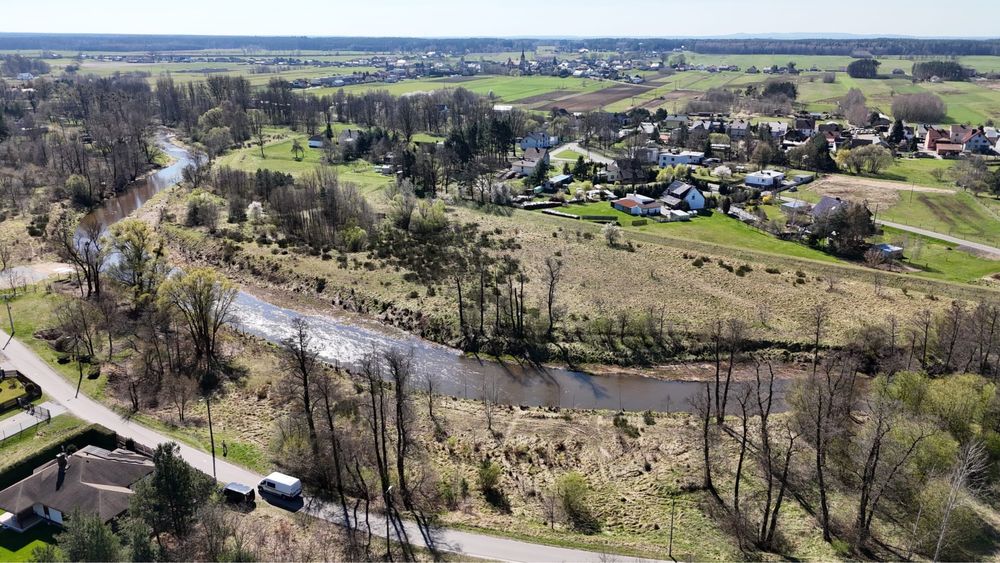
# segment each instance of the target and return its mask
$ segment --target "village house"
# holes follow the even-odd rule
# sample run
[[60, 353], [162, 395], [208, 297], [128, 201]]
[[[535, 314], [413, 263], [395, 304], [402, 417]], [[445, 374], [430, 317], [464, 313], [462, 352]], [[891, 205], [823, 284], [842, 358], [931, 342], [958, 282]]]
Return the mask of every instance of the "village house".
[[828, 196], [822, 196], [819, 202], [815, 204], [810, 212], [813, 218], [816, 219], [820, 218], [827, 214], [835, 212], [841, 208], [845, 203], [842, 199]]
[[750, 121], [740, 119], [730, 122], [728, 126], [727, 133], [732, 141], [737, 141], [746, 138], [748, 134], [750, 126]]
[[812, 136], [815, 132], [815, 119], [811, 117], [799, 117], [795, 119], [794, 129], [798, 131], [800, 135], [807, 138]]
[[558, 136], [552, 136], [544, 132], [532, 132], [521, 139], [519, 144], [522, 150], [535, 149], [548, 149], [558, 144], [559, 140]]
[[668, 187], [660, 199], [663, 203], [665, 208], [674, 210], [695, 211], [705, 209], [706, 201], [704, 196], [698, 189], [691, 185], [675, 179]]
[[972, 153], [982, 153], [989, 152], [992, 147], [982, 130], [963, 125], [952, 125], [949, 132], [951, 143], [962, 145], [964, 151]]
[[788, 134], [788, 123], [774, 121], [772, 122], [763, 122], [758, 125], [758, 128], [764, 126], [768, 127], [774, 140], [781, 140]]
[[632, 193], [623, 198], [611, 202], [611, 206], [615, 209], [622, 212], [637, 216], [641, 216], [660, 215], [663, 204], [655, 199], [635, 193]]
[[544, 162], [546, 164], [550, 164], [550, 158], [549, 151], [545, 149], [532, 148], [524, 151], [522, 158], [511, 163], [511, 171], [523, 176], [531, 176], [540, 162]]
[[106, 523], [116, 518], [127, 510], [133, 493], [132, 487], [155, 470], [153, 463], [146, 457], [121, 449], [110, 451], [94, 446], [87, 446], [70, 455], [59, 454], [57, 458], [36, 469], [31, 475], [0, 492], [0, 509], [6, 512], [4, 525], [17, 530], [24, 530], [44, 520], [57, 525], [63, 525], [66, 516], [76, 511], [93, 514]]
[[308, 148], [323, 148], [326, 141], [325, 137], [321, 135], [314, 135], [309, 138], [308, 143]]
[[744, 181], [747, 186], [756, 187], [772, 187], [779, 184], [785, 179], [785, 174], [774, 170], [763, 170], [747, 174]]
[[689, 165], [700, 164], [704, 158], [704, 152], [690, 151], [683, 151], [676, 153], [668, 151], [663, 151], [659, 153], [658, 166], [662, 168], [679, 164]]
[[340, 133], [338, 137], [338, 143], [341, 144], [348, 143], [352, 143], [359, 139], [361, 135], [361, 131], [354, 129], [348, 129]]

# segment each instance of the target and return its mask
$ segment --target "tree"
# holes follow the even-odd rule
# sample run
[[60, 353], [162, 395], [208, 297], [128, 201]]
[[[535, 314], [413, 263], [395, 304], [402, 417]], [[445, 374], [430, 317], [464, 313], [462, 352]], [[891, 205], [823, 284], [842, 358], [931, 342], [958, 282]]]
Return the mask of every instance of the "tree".
[[153, 529], [143, 521], [134, 517], [128, 517], [121, 522], [118, 529], [123, 542], [124, 550], [127, 556], [125, 560], [136, 563], [156, 561], [160, 559], [160, 551], [157, 545], [152, 542]]
[[947, 113], [947, 107], [941, 98], [930, 92], [911, 94], [900, 94], [893, 98], [891, 109], [893, 116], [898, 120], [904, 120], [912, 122], [933, 123], [942, 121]]
[[848, 75], [853, 78], [871, 79], [877, 77], [878, 69], [881, 63], [874, 59], [859, 59], [850, 63], [847, 68]]
[[221, 154], [234, 143], [232, 134], [229, 127], [221, 126], [223, 127], [215, 127], [209, 130], [201, 137], [201, 141], [205, 148], [210, 160], [212, 160]]
[[300, 139], [297, 138], [292, 141], [291, 150], [290, 152], [293, 154], [293, 158], [298, 161], [302, 160], [304, 156], [304, 149], [301, 143]]
[[121, 543], [110, 527], [102, 522], [98, 515], [74, 511], [66, 521], [65, 531], [56, 536], [56, 542], [61, 552], [69, 561], [94, 562], [117, 561], [121, 559], [122, 555]]
[[551, 340], [557, 315], [556, 308], [556, 297], [557, 287], [563, 276], [563, 261], [553, 256], [549, 256], [544, 263], [547, 283], [547, 293], [546, 304], [548, 316], [548, 325], [546, 334]]
[[287, 389], [294, 401], [298, 403], [307, 426], [310, 446], [314, 458], [319, 456], [319, 444], [315, 421], [313, 396], [315, 384], [313, 380], [314, 374], [320, 369], [319, 354], [312, 345], [308, 323], [303, 317], [296, 317], [292, 322], [292, 334], [282, 342], [281, 369], [285, 375], [283, 387]]
[[163, 307], [177, 312], [181, 319], [195, 350], [196, 363], [207, 375], [219, 362], [219, 356], [217, 347], [218, 335], [222, 328], [230, 319], [231, 310], [238, 293], [237, 289], [225, 278], [210, 268], [195, 268], [188, 272], [182, 272], [164, 281], [159, 288], [159, 300]]
[[176, 443], [171, 442], [159, 445], [153, 454], [154, 472], [149, 478], [139, 481], [134, 488], [134, 494], [130, 502], [130, 514], [148, 525], [159, 540], [162, 533], [168, 532], [178, 537], [185, 537], [192, 529], [197, 511], [208, 501], [214, 487], [213, 481], [192, 467], [180, 457], [180, 450]]
[[261, 158], [265, 159], [264, 145], [266, 140], [265, 128], [267, 124], [267, 116], [262, 110], [252, 109], [247, 111], [248, 124], [252, 138], [260, 150]]
[[955, 509], [959, 506], [962, 494], [975, 488], [975, 480], [989, 468], [990, 464], [989, 456], [984, 446], [979, 441], [971, 441], [964, 445], [952, 470], [948, 481], [949, 485], [948, 492], [944, 507], [932, 561], [939, 561], [948, 536], [951, 517]]
[[613, 248], [615, 248], [621, 243], [622, 233], [621, 227], [614, 223], [609, 223], [602, 227], [602, 232], [608, 245]]
[[110, 229], [110, 244], [113, 251], [118, 255], [118, 260], [110, 267], [110, 274], [119, 282], [133, 291], [133, 305], [136, 310], [142, 308], [155, 294], [160, 282], [167, 273], [166, 252], [162, 241], [145, 222], [135, 219], [125, 219], [112, 225]]

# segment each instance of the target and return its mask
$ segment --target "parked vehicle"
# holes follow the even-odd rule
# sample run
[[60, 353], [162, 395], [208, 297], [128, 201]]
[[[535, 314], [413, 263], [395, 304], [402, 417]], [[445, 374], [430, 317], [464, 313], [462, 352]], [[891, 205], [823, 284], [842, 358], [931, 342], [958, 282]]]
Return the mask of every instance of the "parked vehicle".
[[256, 495], [254, 489], [250, 486], [241, 483], [231, 482], [224, 487], [222, 493], [227, 502], [238, 504], [248, 504], [254, 501]]
[[302, 493], [302, 485], [299, 479], [277, 472], [273, 472], [258, 483], [258, 489], [262, 494], [267, 493], [278, 496], [284, 499], [293, 499], [299, 497]]

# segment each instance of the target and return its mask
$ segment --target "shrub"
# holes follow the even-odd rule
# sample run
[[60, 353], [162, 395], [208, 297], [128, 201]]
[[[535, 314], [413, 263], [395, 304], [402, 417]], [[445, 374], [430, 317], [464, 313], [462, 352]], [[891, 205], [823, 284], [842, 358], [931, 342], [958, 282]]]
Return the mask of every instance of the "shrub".
[[703, 266], [705, 261], [701, 259], [703, 258], [696, 258], [692, 263], [692, 265], [699, 268]]
[[564, 513], [569, 524], [578, 531], [585, 534], [594, 534], [600, 532], [601, 525], [588, 506], [589, 486], [584, 476], [577, 472], [571, 472], [562, 476], [557, 483], [557, 495]]
[[626, 435], [632, 438], [638, 438], [640, 434], [639, 429], [630, 423], [623, 413], [617, 413], [613, 420], [613, 425]]
[[649, 426], [655, 425], [656, 422], [654, 414], [649, 409], [643, 413], [643, 420], [646, 425]]
[[752, 271], [752, 268], [748, 265], [745, 264], [738, 267], [735, 272], [736, 276], [742, 277], [746, 274]]
[[775, 267], [767, 267], [766, 269], [765, 267], [765, 272], [769, 274], [779, 274], [781, 273], [780, 269], [779, 269]]

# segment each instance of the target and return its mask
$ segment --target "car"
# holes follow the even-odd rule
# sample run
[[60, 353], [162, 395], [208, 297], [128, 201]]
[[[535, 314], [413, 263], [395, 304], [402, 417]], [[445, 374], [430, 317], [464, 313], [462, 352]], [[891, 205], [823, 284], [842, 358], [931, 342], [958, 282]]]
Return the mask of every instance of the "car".
[[302, 485], [300, 480], [291, 476], [277, 472], [273, 472], [261, 480], [257, 487], [261, 494], [267, 493], [281, 497], [283, 499], [290, 500], [301, 496], [302, 492]]
[[253, 502], [256, 496], [254, 489], [250, 486], [236, 482], [231, 482], [224, 487], [222, 493], [226, 501], [235, 504], [248, 504]]

